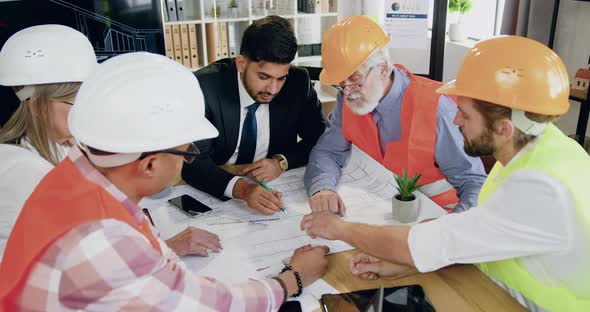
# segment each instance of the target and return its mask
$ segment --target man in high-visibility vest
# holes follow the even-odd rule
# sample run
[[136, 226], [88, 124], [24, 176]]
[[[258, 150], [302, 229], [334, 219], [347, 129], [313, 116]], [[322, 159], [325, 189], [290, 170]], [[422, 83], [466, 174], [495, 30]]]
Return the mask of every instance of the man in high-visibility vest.
[[344, 222], [330, 213], [315, 213], [304, 217], [301, 226], [312, 236], [343, 240], [364, 251], [351, 259], [352, 273], [367, 278], [382, 276], [403, 276], [417, 271], [428, 272], [456, 263], [474, 263], [527, 307], [536, 311], [590, 311], [590, 193], [587, 188], [590, 177], [590, 158], [587, 152], [573, 140], [564, 135], [551, 121], [566, 113], [569, 108], [569, 86], [567, 70], [556, 53], [538, 42], [523, 37], [509, 36], [482, 41], [469, 51], [458, 73], [457, 79], [438, 89], [438, 93], [458, 96], [459, 111], [454, 119], [465, 139], [465, 150], [472, 155], [493, 155], [497, 160], [480, 193], [477, 206], [463, 213], [446, 215], [436, 220], [411, 226], [374, 226]]
[[183, 66], [161, 55], [137, 52], [119, 55], [104, 62], [82, 84], [68, 118], [69, 128], [76, 142], [65, 159], [46, 175], [26, 202], [10, 235], [0, 269], [0, 311], [220, 311], [276, 311], [289, 296], [301, 294], [302, 289], [323, 275], [327, 269], [326, 246], [304, 246], [295, 251], [288, 267], [283, 272], [272, 278], [230, 284], [194, 274], [160, 238], [138, 206], [140, 198], [160, 192], [180, 174], [183, 162], [191, 163], [199, 154], [192, 142], [217, 136], [218, 132], [206, 118], [203, 94], [194, 75]]
[[404, 171], [410, 175], [421, 174], [420, 191], [436, 203], [450, 211], [462, 211], [475, 205], [480, 190], [486, 176], [481, 160], [467, 155], [463, 150], [463, 140], [459, 131], [451, 122], [457, 110], [455, 102], [451, 97], [438, 95], [435, 91], [442, 83], [415, 75], [400, 65], [393, 65], [388, 55], [387, 45], [390, 40], [381, 27], [366, 16], [352, 16], [331, 27], [324, 35], [322, 43], [322, 55], [323, 69], [319, 78], [323, 84], [332, 85], [339, 90], [336, 106], [330, 117], [330, 125], [311, 152], [304, 180], [312, 211], [328, 210], [343, 215], [344, 204], [335, 190], [341, 174], [341, 168], [345, 165], [354, 145], [398, 176]]

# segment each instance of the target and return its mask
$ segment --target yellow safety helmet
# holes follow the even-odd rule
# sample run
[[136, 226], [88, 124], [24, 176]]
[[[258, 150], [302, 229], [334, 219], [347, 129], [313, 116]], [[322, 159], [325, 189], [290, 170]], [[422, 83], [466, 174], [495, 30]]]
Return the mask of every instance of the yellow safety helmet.
[[390, 39], [379, 25], [369, 18], [365, 16], [351, 16], [339, 22], [326, 31], [323, 37], [321, 49], [323, 68], [320, 74], [320, 82], [327, 85], [337, 84], [345, 80], [350, 76], [375, 52], [386, 46], [389, 43]]
[[569, 80], [566, 68], [558, 55], [546, 46], [538, 42], [527, 38], [516, 36], [502, 36], [479, 42], [468, 52], [458, 73], [456, 79], [440, 87], [436, 92], [443, 94], [468, 97], [523, 111], [547, 115], [560, 115], [566, 113], [569, 108]]

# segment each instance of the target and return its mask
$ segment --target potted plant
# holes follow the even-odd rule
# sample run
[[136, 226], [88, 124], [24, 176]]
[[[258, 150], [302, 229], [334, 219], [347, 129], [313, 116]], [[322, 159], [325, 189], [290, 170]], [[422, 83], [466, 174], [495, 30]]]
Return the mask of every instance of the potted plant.
[[395, 178], [397, 185], [398, 194], [393, 197], [392, 202], [392, 209], [393, 219], [403, 223], [408, 223], [415, 222], [418, 217], [419, 201], [414, 194], [419, 186], [417, 183], [421, 176], [420, 174], [416, 174], [410, 179], [404, 169], [402, 171], [402, 176], [396, 175]]
[[229, 16], [232, 18], [237, 18], [239, 14], [238, 15], [239, 8], [238, 10], [238, 5], [237, 0], [231, 0], [228, 4]]
[[463, 19], [464, 14], [471, 10], [472, 6], [472, 0], [449, 0], [449, 13], [458, 13], [458, 18], [457, 23], [451, 23], [449, 26], [449, 34], [450, 40], [455, 41], [465, 41], [467, 38], [464, 28]]
[[221, 17], [222, 11], [221, 12], [221, 7], [218, 5], [212, 5], [210, 9], [210, 11], [211, 17], [216, 18]]

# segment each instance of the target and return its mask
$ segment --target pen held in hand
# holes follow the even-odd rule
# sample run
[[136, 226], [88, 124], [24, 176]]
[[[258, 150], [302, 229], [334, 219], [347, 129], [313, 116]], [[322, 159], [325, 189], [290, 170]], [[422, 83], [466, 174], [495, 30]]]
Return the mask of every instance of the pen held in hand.
[[[263, 187], [268, 191], [272, 193], [272, 190], [268, 187], [264, 181], [265, 180], [261, 180], [260, 182], [259, 180], [259, 184]], [[288, 214], [285, 208], [282, 207], [280, 208], [282, 212], [286, 215], [288, 215]]]

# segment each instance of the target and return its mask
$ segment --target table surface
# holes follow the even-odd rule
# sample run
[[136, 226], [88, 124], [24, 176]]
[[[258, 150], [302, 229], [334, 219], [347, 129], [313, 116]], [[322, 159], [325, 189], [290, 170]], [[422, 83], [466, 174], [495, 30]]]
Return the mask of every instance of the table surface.
[[[324, 280], [341, 292], [348, 292], [357, 290], [377, 288], [381, 286], [387, 287], [417, 284], [421, 285], [430, 301], [438, 312], [451, 311], [455, 312], [466, 311], [527, 311], [524, 307], [473, 265], [455, 265], [430, 273], [418, 274], [395, 280], [383, 278], [375, 280], [365, 280], [352, 276], [348, 268], [349, 257], [359, 251], [353, 250], [329, 255], [329, 267]], [[182, 180], [177, 184], [186, 184]], [[436, 205], [427, 200], [427, 204]]]
[[414, 275], [395, 280], [383, 278], [375, 280], [365, 280], [352, 276], [348, 269], [348, 259], [358, 251], [348, 251], [329, 256], [329, 268], [324, 278], [327, 282], [341, 292], [347, 292], [364, 289], [377, 288], [381, 286], [387, 287], [416, 284], [421, 285], [430, 301], [438, 312], [451, 311], [455, 312], [464, 311], [527, 311], [524, 307], [473, 265], [454, 265], [434, 272]]

